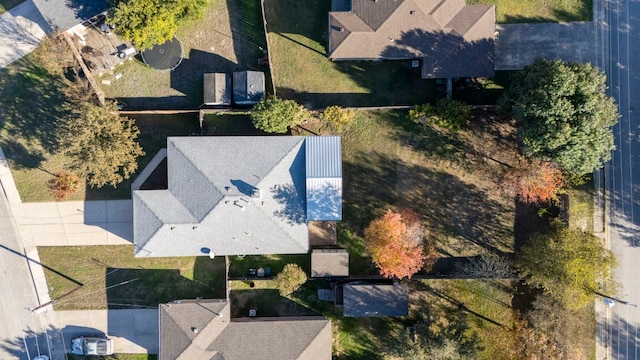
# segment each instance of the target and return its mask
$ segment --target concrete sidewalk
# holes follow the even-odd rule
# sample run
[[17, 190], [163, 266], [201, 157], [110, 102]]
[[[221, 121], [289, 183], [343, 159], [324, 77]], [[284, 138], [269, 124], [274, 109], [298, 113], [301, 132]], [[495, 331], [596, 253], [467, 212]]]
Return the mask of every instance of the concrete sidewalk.
[[596, 28], [595, 22], [548, 23], [496, 24], [496, 29], [499, 35], [495, 42], [495, 70], [517, 70], [531, 64], [535, 59], [542, 58], [551, 60], [560, 59], [567, 62], [590, 63], [596, 65], [597, 57], [600, 52], [596, 44]]

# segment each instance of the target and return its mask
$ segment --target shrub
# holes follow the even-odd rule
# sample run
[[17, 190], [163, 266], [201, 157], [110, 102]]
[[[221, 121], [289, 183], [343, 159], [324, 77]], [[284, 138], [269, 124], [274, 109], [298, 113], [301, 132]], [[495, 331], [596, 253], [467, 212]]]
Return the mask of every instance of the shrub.
[[251, 114], [253, 125], [260, 130], [271, 133], [286, 133], [290, 127], [300, 125], [308, 117], [308, 113], [306, 109], [292, 100], [283, 100], [273, 96], [262, 99], [259, 103], [255, 105]]
[[49, 181], [49, 186], [57, 202], [67, 199], [70, 195], [74, 194], [78, 190], [81, 183], [81, 179], [76, 175], [63, 170], [57, 173], [56, 173], [54, 178]]
[[417, 105], [409, 112], [409, 116], [412, 121], [427, 126], [436, 126], [454, 131], [458, 130], [471, 118], [471, 107], [460, 101], [448, 99], [441, 99], [437, 101], [435, 108], [428, 104]]
[[341, 131], [343, 127], [352, 123], [356, 115], [356, 111], [353, 109], [344, 109], [339, 106], [336, 105], [325, 108], [322, 115], [322, 120], [328, 124], [334, 131], [339, 132]]
[[281, 296], [287, 296], [292, 294], [302, 286], [307, 280], [307, 276], [303, 269], [299, 265], [295, 264], [288, 264], [284, 267], [283, 271], [278, 274], [276, 278], [276, 282]]

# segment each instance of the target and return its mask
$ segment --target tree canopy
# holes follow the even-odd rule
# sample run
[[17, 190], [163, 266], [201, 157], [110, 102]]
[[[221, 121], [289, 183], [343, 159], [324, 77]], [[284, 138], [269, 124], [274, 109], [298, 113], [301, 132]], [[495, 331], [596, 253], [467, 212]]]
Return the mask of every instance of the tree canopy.
[[611, 271], [616, 262], [614, 255], [610, 250], [604, 248], [601, 239], [592, 234], [566, 228], [562, 223], [554, 223], [549, 233], [533, 235], [528, 243], [518, 251], [516, 264], [517, 270], [527, 284], [541, 288], [548, 295], [569, 309], [578, 309], [591, 302], [595, 293], [602, 286], [613, 283]]
[[410, 219], [412, 216], [403, 216], [399, 213], [388, 210], [385, 215], [372, 221], [365, 231], [365, 245], [370, 253], [373, 261], [380, 271], [381, 275], [389, 278], [394, 277], [399, 278], [410, 277], [422, 268], [425, 260], [423, 244], [424, 233], [420, 222]]
[[449, 99], [441, 99], [437, 101], [435, 108], [429, 104], [416, 105], [409, 112], [409, 116], [412, 121], [427, 126], [435, 125], [439, 127], [454, 131], [458, 130], [470, 120], [471, 116], [471, 107], [461, 101]]
[[562, 171], [551, 163], [533, 158], [526, 158], [522, 157], [514, 167], [508, 169], [502, 185], [514, 194], [522, 201], [527, 203], [546, 202], [556, 199], [559, 192], [564, 184]]
[[118, 2], [108, 15], [108, 23], [113, 26], [118, 35], [130, 41], [140, 50], [148, 49], [157, 44], [161, 44], [173, 38], [181, 20], [201, 17], [209, 0], [126, 0]]
[[519, 122], [519, 135], [528, 152], [544, 160], [552, 160], [556, 162], [573, 177], [580, 177], [602, 167], [610, 158], [614, 145], [611, 127], [617, 123], [619, 116], [616, 106], [612, 98], [605, 96], [606, 76], [589, 64], [566, 63], [559, 61], [538, 60], [519, 73], [500, 101], [501, 108]]
[[58, 136], [62, 151], [72, 159], [71, 169], [86, 177], [89, 184], [93, 187], [101, 187], [105, 185], [115, 186], [131, 176], [138, 168], [137, 158], [145, 154], [136, 140], [139, 134], [139, 130], [132, 119], [118, 115], [116, 102], [109, 102], [103, 107], [87, 102], [78, 104], [72, 111], [71, 115], [61, 122]]
[[293, 100], [283, 100], [274, 96], [270, 96], [262, 99], [259, 103], [255, 105], [251, 113], [252, 122], [255, 127], [260, 130], [271, 133], [286, 133], [290, 127], [302, 124], [304, 120], [308, 117], [308, 111], [298, 104]]

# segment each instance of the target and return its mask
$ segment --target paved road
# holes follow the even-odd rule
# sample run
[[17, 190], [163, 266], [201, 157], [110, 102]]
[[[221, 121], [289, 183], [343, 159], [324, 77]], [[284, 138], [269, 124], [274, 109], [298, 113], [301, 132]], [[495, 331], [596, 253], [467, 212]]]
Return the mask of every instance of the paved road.
[[33, 315], [25, 308], [37, 306], [38, 302], [33, 283], [15, 223], [4, 195], [0, 192], [0, 320], [0, 359], [29, 359], [39, 354], [49, 354], [51, 346], [50, 337], [46, 336], [47, 322], [43, 315]]
[[[619, 261], [614, 276], [624, 285], [619, 297], [630, 304], [619, 304], [608, 310], [610, 316], [608, 323], [599, 327], [598, 340], [607, 348], [611, 359], [640, 359], [640, 308], [636, 305], [640, 304], [640, 227], [640, 118], [636, 111], [640, 97], [640, 21], [640, 2], [628, 0], [597, 0], [602, 8], [602, 17], [597, 19], [603, 43], [602, 65], [608, 76], [610, 94], [616, 98], [622, 116], [619, 123], [614, 129], [616, 146], [611, 163], [605, 169], [605, 182], [608, 193], [609, 217], [609, 242]], [[602, 318], [598, 321], [602, 325]]]
[[495, 70], [514, 70], [521, 69], [530, 64], [537, 58], [554, 59], [561, 59], [565, 61], [584, 63], [589, 62], [593, 64], [596, 60], [597, 50], [593, 43], [595, 28], [595, 22], [548, 23], [497, 24], [496, 29], [499, 35], [495, 43]]

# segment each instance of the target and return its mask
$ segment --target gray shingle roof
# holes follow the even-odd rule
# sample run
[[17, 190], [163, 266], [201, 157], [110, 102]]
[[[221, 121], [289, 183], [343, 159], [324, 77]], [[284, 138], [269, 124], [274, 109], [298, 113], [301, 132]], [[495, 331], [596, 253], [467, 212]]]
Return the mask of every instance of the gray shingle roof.
[[33, 0], [34, 3], [40, 12], [52, 28], [56, 28], [61, 31], [65, 31], [85, 21], [108, 10], [110, 6], [108, 1], [104, 0]]
[[408, 316], [408, 290], [405, 286], [400, 284], [388, 285], [372, 284], [364, 282], [355, 282], [344, 285], [343, 300], [344, 304], [343, 313], [345, 317], [368, 317], [391, 316]]
[[[464, 0], [352, 0], [352, 11], [329, 12], [329, 40], [328, 57], [333, 60], [378, 60], [382, 59], [391, 60], [427, 58], [424, 63], [428, 67], [435, 61], [440, 71], [422, 71], [428, 77], [462, 77], [468, 75], [456, 75], [461, 69], [471, 76], [490, 76], [494, 74], [493, 65], [493, 38], [495, 30], [495, 7], [491, 5], [465, 5]], [[458, 51], [460, 44], [467, 48], [476, 48], [472, 51], [462, 52]], [[449, 62], [453, 62], [453, 67], [447, 68]]]
[[206, 255], [205, 248], [210, 249], [216, 254], [231, 255], [303, 253], [308, 251], [308, 232], [305, 214], [305, 166], [304, 137], [278, 136], [263, 137], [175, 137], [167, 139], [168, 190], [139, 190], [133, 192], [134, 222], [134, 242], [136, 246], [136, 256], [183, 256]]
[[[219, 255], [240, 255], [306, 253], [309, 246], [307, 220], [312, 219], [341, 220], [342, 179], [340, 143], [339, 137], [320, 137], [266, 136], [262, 137], [170, 137], [167, 141], [167, 164], [168, 190], [133, 190], [134, 238], [136, 257], [186, 256], [207, 255], [210, 250]], [[311, 146], [312, 151], [306, 152], [307, 141]], [[307, 179], [307, 171], [316, 178]]]
[[231, 105], [231, 78], [228, 74], [222, 73], [208, 73], [203, 75], [203, 102], [207, 105]]
[[[329, 320], [320, 317], [235, 319], [231, 321], [228, 317], [228, 302], [201, 300], [168, 305], [160, 305], [160, 360], [187, 359], [222, 359], [226, 360], [267, 359], [327, 360], [331, 358], [331, 325]], [[223, 312], [221, 318], [216, 315]], [[195, 333], [193, 329], [199, 329]]]

